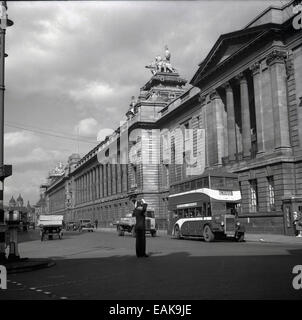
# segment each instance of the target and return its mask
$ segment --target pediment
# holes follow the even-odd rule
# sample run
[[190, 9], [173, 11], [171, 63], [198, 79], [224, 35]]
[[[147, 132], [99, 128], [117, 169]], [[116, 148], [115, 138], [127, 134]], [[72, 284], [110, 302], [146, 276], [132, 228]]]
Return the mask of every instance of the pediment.
[[205, 69], [211, 69], [211, 67], [216, 66], [229, 58], [234, 54], [239, 51], [247, 45], [257, 37], [262, 31], [255, 32], [249, 32], [245, 34], [226, 34], [221, 36], [216, 43], [213, 48], [213, 52], [209, 55], [207, 57], [202, 63], [205, 72]]
[[273, 29], [279, 28], [281, 27], [274, 24], [267, 24], [251, 28], [245, 29], [221, 35], [216, 42], [206, 57], [199, 65], [199, 69], [191, 80], [190, 84], [194, 85], [196, 79], [211, 70], [226, 62], [229, 59], [237, 54], [242, 51], [263, 35]]

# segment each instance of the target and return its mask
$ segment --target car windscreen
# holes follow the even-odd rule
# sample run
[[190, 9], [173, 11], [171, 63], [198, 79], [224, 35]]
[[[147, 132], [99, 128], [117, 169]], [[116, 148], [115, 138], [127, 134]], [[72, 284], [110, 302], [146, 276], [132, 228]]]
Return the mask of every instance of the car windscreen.
[[146, 217], [148, 217], [153, 218], [154, 216], [154, 212], [152, 211], [147, 211], [146, 213]]

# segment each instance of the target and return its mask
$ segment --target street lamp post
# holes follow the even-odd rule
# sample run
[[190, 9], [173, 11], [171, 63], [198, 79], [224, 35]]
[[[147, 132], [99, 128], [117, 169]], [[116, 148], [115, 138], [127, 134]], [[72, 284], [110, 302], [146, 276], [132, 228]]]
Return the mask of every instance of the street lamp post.
[[4, 92], [5, 88], [4, 83], [4, 76], [5, 68], [4, 70], [5, 62], [5, 36], [6, 28], [13, 25], [12, 21], [8, 19], [6, 12], [7, 10], [7, 6], [6, 1], [1, 1], [1, 13], [0, 20], [1, 18], [0, 27], [0, 263], [6, 261], [6, 255], [5, 251], [6, 245], [5, 238], [6, 228], [3, 199], [4, 193], [4, 182], [5, 178], [11, 175], [12, 171], [12, 165], [4, 165]]

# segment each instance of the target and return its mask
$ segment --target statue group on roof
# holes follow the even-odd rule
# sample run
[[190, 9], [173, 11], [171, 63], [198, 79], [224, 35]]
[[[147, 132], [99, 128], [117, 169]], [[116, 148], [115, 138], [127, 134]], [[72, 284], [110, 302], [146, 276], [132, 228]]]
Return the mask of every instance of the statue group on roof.
[[154, 75], [159, 72], [169, 72], [171, 73], [176, 72], [175, 68], [173, 68], [170, 62], [171, 54], [168, 48], [168, 46], [165, 46], [165, 58], [163, 58], [159, 55], [155, 57], [155, 60], [148, 65], [147, 64], [146, 68], [150, 69], [152, 74]]

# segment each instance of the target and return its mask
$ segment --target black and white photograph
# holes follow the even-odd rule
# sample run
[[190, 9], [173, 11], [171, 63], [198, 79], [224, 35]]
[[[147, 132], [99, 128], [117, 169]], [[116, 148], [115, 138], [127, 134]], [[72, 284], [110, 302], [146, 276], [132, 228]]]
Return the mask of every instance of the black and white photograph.
[[150, 1], [75, 1], [0, 1], [0, 298], [2, 302], [29, 300], [59, 301], [96, 300], [107, 303], [101, 311], [103, 319], [176, 318], [190, 319], [195, 314], [202, 315], [195, 301], [222, 300], [302, 300], [302, 0]]

